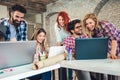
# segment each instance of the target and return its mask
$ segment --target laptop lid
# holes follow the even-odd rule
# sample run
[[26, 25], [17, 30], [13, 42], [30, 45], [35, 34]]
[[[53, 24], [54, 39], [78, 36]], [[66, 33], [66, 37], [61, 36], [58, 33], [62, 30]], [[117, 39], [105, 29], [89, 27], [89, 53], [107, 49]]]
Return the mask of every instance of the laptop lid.
[[49, 52], [48, 57], [52, 57], [62, 53], [64, 53], [65, 46], [54, 46], [50, 47], [50, 48]]
[[88, 59], [103, 59], [107, 58], [108, 46], [108, 39], [106, 38], [88, 38], [84, 39], [75, 39], [75, 44], [76, 54], [76, 58], [77, 60]]
[[19, 66], [27, 64], [32, 63], [33, 59], [33, 57], [35, 50], [36, 46], [36, 42], [34, 41], [20, 41], [16, 42], [0, 42], [0, 70], [3, 69], [13, 67]]

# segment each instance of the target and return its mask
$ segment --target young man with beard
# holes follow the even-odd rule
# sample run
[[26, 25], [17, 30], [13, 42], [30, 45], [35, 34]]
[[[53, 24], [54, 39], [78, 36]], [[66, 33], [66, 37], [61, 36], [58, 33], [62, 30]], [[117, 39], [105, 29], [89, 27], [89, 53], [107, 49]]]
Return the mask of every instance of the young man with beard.
[[82, 29], [82, 24], [80, 20], [78, 19], [76, 19], [74, 20], [70, 22], [69, 21], [68, 27], [68, 31], [69, 31], [71, 35], [64, 39], [64, 47], [65, 45], [66, 49], [71, 48], [73, 53], [74, 53], [73, 56], [75, 55], [75, 38], [89, 38], [87, 36], [83, 34]]
[[25, 13], [26, 15], [26, 10], [23, 6], [19, 5], [15, 4], [17, 5], [12, 6], [11, 10], [9, 12], [9, 18], [5, 19], [7, 18], [0, 20], [0, 24], [3, 26], [0, 26], [0, 27], [4, 27], [6, 30], [4, 34], [5, 34], [5, 40], [8, 41], [13, 41], [11, 40], [18, 41], [26, 41], [27, 39], [27, 23], [24, 19]]
[[[73, 59], [75, 59], [75, 38], [89, 38], [87, 36], [83, 34], [82, 29], [82, 24], [80, 20], [78, 19], [74, 19], [76, 20], [72, 20], [72, 21], [68, 23], [68, 30], [71, 34], [71, 35], [64, 39], [64, 47], [65, 45], [66, 49], [71, 48], [72, 50], [73, 55]], [[77, 71], [79, 70], [75, 70], [76, 75], [78, 79], [79, 80], [91, 80], [90, 77], [90, 76], [89, 72], [83, 71], [79, 71], [81, 70]]]

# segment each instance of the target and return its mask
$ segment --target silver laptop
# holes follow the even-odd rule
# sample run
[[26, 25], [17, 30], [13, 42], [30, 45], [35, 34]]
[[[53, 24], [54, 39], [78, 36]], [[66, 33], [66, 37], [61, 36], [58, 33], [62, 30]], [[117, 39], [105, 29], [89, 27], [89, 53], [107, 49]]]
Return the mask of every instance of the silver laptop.
[[64, 53], [65, 47], [66, 46], [54, 46], [50, 47], [50, 48], [48, 57], [52, 57], [62, 53]]
[[3, 69], [13, 67], [19, 66], [27, 64], [32, 63], [33, 59], [34, 51], [35, 53], [36, 42], [34, 41], [19, 41], [17, 42], [0, 42], [0, 70]]

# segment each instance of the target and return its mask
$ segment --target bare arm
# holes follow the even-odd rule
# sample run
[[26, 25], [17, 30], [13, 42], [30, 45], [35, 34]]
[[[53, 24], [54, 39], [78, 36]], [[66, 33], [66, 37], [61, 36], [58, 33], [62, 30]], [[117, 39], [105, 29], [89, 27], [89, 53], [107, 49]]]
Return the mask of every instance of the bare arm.
[[111, 43], [111, 50], [109, 54], [109, 58], [113, 59], [117, 59], [116, 53], [117, 45], [117, 41], [116, 40], [112, 40]]

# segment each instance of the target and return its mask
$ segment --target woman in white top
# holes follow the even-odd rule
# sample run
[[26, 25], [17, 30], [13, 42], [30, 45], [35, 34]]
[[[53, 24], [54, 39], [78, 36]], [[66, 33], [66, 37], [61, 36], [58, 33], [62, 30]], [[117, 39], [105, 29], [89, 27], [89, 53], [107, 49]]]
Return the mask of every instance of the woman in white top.
[[[68, 31], [68, 23], [70, 20], [69, 16], [68, 15], [65, 11], [62, 11], [58, 13], [55, 26], [55, 32], [56, 36], [57, 46], [62, 46], [63, 44], [64, 39], [70, 34]], [[59, 71], [59, 80], [67, 80], [67, 76], [66, 72], [67, 72], [65, 68], [60, 68]], [[71, 75], [69, 76], [72, 77], [72, 69], [70, 72]], [[63, 75], [64, 73], [64, 75], [61, 76], [63, 77], [60, 76], [61, 72], [60, 74], [61, 70]]]
[[58, 47], [59, 46], [63, 45], [63, 41], [65, 37], [66, 38], [69, 34], [67, 29], [68, 23], [70, 20], [70, 18], [69, 18], [67, 13], [64, 11], [60, 11], [62, 12], [59, 12], [56, 20], [55, 29], [56, 39]]

